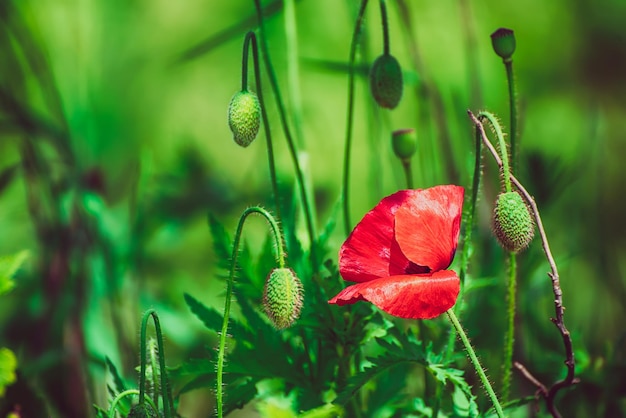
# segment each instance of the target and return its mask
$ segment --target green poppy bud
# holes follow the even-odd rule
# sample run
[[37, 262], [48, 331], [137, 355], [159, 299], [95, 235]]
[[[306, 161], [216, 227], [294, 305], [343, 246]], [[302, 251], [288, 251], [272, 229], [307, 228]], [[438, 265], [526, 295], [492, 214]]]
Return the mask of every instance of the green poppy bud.
[[400, 129], [402, 130], [397, 130], [392, 133], [392, 147], [395, 154], [399, 159], [403, 160], [407, 160], [411, 158], [415, 152], [417, 143], [414, 129]]
[[257, 97], [254, 93], [246, 91], [239, 91], [232, 98], [228, 111], [228, 122], [236, 143], [243, 147], [247, 147], [256, 137], [260, 128], [261, 112], [259, 101]]
[[396, 107], [401, 99], [403, 86], [402, 71], [398, 62], [394, 57], [389, 54], [383, 54], [377, 58], [372, 67], [370, 73], [370, 86], [372, 94], [378, 104], [382, 107], [392, 109]]
[[263, 298], [263, 303], [266, 314], [273, 324], [278, 329], [284, 329], [290, 327], [297, 318], [299, 317], [303, 301], [303, 291], [301, 282], [296, 275], [294, 271], [288, 268], [275, 268], [271, 272], [266, 280]]
[[497, 199], [494, 210], [493, 223], [493, 230], [498, 242], [504, 249], [516, 253], [526, 248], [532, 240], [534, 235], [534, 223], [529, 210], [521, 196], [518, 192], [506, 192], [500, 194]]
[[514, 52], [516, 47], [516, 43], [514, 34], [513, 30], [504, 28], [500, 28], [491, 34], [492, 45], [495, 52], [499, 56], [505, 60], [510, 60]]

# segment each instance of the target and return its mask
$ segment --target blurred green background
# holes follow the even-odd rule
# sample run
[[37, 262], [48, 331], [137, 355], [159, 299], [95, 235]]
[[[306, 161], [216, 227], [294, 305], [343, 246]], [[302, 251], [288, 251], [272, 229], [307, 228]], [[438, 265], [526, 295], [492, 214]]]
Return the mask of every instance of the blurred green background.
[[[226, 119], [227, 103], [240, 86], [242, 41], [246, 31], [256, 27], [252, 1], [173, 1], [4, 0], [0, 5], [0, 255], [28, 249], [31, 257], [17, 276], [17, 286], [0, 304], [0, 344], [17, 352], [20, 368], [19, 385], [5, 395], [3, 414], [11, 410], [10, 397], [28, 405], [27, 397], [52, 404], [62, 416], [80, 416], [80, 407], [70, 406], [71, 393], [56, 381], [71, 381], [87, 390], [74, 401], [106, 405], [104, 356], [108, 356], [130, 377], [137, 362], [139, 314], [148, 307], [157, 307], [167, 339], [168, 363], [174, 365], [193, 354], [200, 355], [209, 342], [181, 298], [185, 291], [219, 307], [223, 299], [222, 282], [215, 280], [215, 260], [206, 223], [210, 211], [232, 231], [243, 208], [252, 204], [272, 205], [264, 134], [246, 150], [233, 143]], [[626, 362], [624, 356], [626, 280], [623, 159], [626, 154], [626, 2], [569, 0], [508, 2], [468, 0], [430, 2], [389, 0], [391, 50], [405, 70], [404, 98], [393, 113], [376, 107], [367, 89], [366, 68], [383, 51], [377, 2], [368, 6], [358, 69], [351, 183], [351, 214], [354, 223], [382, 197], [404, 187], [403, 174], [389, 144], [391, 130], [413, 127], [418, 131], [418, 151], [413, 163], [416, 188], [451, 182], [469, 186], [473, 161], [473, 131], [465, 110], [487, 109], [499, 115], [506, 131], [509, 124], [506, 79], [502, 62], [492, 51], [489, 35], [500, 26], [514, 29], [517, 41], [514, 63], [520, 109], [519, 177], [537, 200], [560, 270], [568, 328], [572, 331], [582, 383], [562, 399], [582, 416], [594, 416], [615, 403], [625, 408]], [[300, 0], [295, 5], [296, 38], [286, 36], [286, 20], [281, 7], [267, 18], [268, 42], [316, 204], [318, 225], [325, 223], [339, 199], [347, 107], [347, 61], [358, 1]], [[549, 382], [565, 371], [542, 368], [562, 356], [558, 334], [549, 319], [554, 312], [547, 266], [537, 240], [520, 258], [519, 321], [516, 356]], [[499, 186], [492, 159], [484, 158], [486, 175], [479, 216], [482, 245], [472, 261], [472, 275], [497, 279], [469, 304], [465, 325], [488, 366], [498, 370], [497, 355], [504, 325], [503, 255], [490, 238], [490, 208]], [[292, 194], [295, 176], [268, 81], [263, 79], [281, 187]], [[201, 416], [210, 413], [209, 390], [194, 392], [180, 399], [183, 416]], [[341, 217], [332, 244], [338, 249], [344, 238]], [[520, 392], [532, 395], [533, 389], [516, 376]], [[258, 228], [258, 239], [248, 235], [251, 246], [260, 246], [264, 230]]]

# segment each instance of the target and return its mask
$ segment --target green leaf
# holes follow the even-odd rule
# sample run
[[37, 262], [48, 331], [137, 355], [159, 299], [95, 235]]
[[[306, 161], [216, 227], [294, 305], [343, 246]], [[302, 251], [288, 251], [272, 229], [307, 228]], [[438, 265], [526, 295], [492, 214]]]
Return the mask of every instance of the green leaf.
[[344, 410], [340, 406], [331, 404], [326, 404], [319, 407], [310, 410], [303, 413], [299, 415], [299, 418], [331, 418], [340, 417], [344, 415]]
[[12, 351], [7, 348], [0, 348], [0, 397], [3, 397], [5, 392], [6, 388], [15, 382], [17, 378], [16, 374], [17, 364], [17, 359], [15, 355]]
[[7, 293], [14, 287], [14, 283], [12, 279], [15, 274], [27, 257], [29, 252], [25, 250], [12, 255], [0, 256], [0, 295]]
[[123, 379], [119, 373], [116, 367], [107, 355], [105, 361], [108, 369], [113, 379], [114, 389], [118, 394], [128, 389], [125, 384]]
[[218, 260], [219, 260], [219, 266], [228, 270], [231, 256], [231, 239], [223, 225], [221, 224], [213, 214], [209, 213], [208, 220], [210, 230], [213, 241], [213, 247]]
[[[199, 318], [208, 329], [219, 333], [221, 330], [223, 320], [223, 316], [215, 310], [207, 307], [187, 293], [185, 293], [184, 298], [191, 311]], [[229, 326], [232, 330], [232, 332], [236, 333], [239, 339], [242, 334], [247, 336], [248, 332], [244, 326], [242, 326], [231, 318], [229, 322]]]

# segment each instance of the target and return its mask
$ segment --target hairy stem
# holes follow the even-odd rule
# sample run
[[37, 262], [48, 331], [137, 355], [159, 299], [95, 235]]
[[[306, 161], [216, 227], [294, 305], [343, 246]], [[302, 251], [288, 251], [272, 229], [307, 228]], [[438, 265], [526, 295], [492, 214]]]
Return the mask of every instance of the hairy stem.
[[502, 173], [506, 193], [512, 191], [510, 178], [511, 174], [509, 163], [509, 160], [507, 148], [502, 129], [495, 115], [490, 112], [484, 111], [478, 114], [478, 120], [486, 119], [490, 124], [495, 132], [500, 150], [501, 160], [502, 164], [500, 166]]
[[163, 339], [159, 318], [155, 310], [151, 308], [144, 313], [141, 324], [140, 349], [141, 360], [140, 371], [140, 385], [139, 394], [140, 398], [139, 403], [144, 404], [146, 399], [145, 395], [146, 379], [146, 364], [147, 360], [146, 335], [147, 323], [151, 316], [154, 322], [159, 354], [159, 363], [161, 383], [161, 395], [163, 404], [164, 416], [167, 418], [171, 417], [173, 413], [173, 402], [165, 365], [165, 359]]
[[239, 246], [245, 221], [250, 214], [255, 213], [259, 214], [265, 217], [271, 228], [275, 240], [276, 260], [280, 268], [284, 268], [285, 264], [285, 252], [279, 227], [274, 217], [266, 210], [258, 206], [254, 206], [246, 209], [241, 216], [235, 234], [231, 259], [231, 267], [227, 283], [227, 287], [225, 303], [223, 315], [223, 322], [219, 339], [219, 345], [217, 363], [217, 372], [216, 397], [218, 418], [223, 418], [223, 373], [225, 354], [226, 339], [228, 328], [230, 309], [233, 291], [233, 286]]
[[449, 309], [446, 313], [465, 347], [467, 354], [468, 354], [477, 374], [479, 377], [487, 393], [491, 400], [497, 414], [499, 418], [504, 418], [504, 413], [496, 395], [477, 357], [469, 340], [457, 318], [453, 310]]
[[507, 305], [507, 331], [505, 337], [503, 369], [502, 386], [502, 396], [503, 402], [508, 402], [510, 393], [511, 379], [511, 372], [514, 346], [515, 326], [516, 298], [516, 279], [517, 275], [516, 254], [509, 251], [508, 282]]

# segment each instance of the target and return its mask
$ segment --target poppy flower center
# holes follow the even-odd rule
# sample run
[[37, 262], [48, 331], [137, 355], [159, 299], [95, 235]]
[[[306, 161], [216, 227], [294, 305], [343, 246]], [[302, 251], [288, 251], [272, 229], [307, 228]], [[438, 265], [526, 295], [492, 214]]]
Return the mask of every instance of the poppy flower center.
[[419, 265], [411, 261], [410, 260], [408, 266], [404, 269], [405, 273], [406, 274], [410, 275], [417, 274], [426, 274], [431, 273], [431, 269], [428, 267]]

